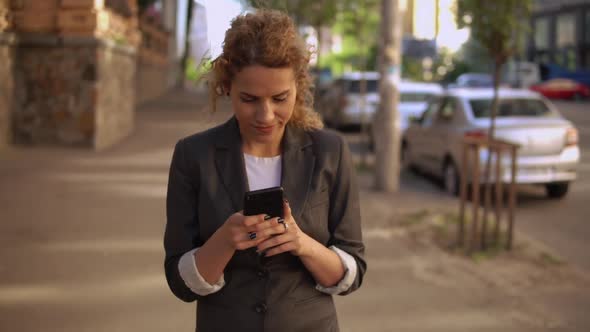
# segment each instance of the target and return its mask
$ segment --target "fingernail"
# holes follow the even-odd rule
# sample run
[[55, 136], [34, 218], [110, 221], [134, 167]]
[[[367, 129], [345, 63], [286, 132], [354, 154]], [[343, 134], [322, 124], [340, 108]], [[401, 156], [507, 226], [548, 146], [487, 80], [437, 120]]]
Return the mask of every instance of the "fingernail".
[[279, 218], [278, 221], [279, 224], [281, 224], [285, 222], [284, 218]]
[[269, 215], [265, 215], [264, 218], [265, 221], [270, 219], [273, 218]]
[[257, 234], [254, 232], [250, 232], [249, 234], [249, 238], [252, 240], [256, 239]]

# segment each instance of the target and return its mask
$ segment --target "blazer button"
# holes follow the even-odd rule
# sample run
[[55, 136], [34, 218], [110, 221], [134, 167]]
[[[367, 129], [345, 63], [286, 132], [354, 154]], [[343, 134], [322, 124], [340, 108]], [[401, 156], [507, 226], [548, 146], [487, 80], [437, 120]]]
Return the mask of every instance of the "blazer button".
[[265, 303], [260, 303], [255, 306], [255, 311], [260, 314], [262, 314], [266, 313], [267, 309], [267, 307]]

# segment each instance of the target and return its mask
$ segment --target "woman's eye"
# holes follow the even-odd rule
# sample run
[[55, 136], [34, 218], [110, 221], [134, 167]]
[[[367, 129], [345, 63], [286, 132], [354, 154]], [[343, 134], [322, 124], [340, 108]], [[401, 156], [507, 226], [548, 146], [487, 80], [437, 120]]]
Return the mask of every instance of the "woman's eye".
[[275, 102], [283, 102], [287, 100], [287, 97], [281, 97], [277, 98], [273, 98]]
[[253, 98], [247, 98], [243, 97], [242, 96], [241, 101], [245, 103], [250, 103], [255, 101], [255, 99]]

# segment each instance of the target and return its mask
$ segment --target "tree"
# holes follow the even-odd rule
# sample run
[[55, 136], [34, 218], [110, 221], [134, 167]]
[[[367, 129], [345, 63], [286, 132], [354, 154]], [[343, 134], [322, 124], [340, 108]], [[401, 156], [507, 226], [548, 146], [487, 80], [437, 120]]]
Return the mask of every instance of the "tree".
[[[490, 127], [488, 134], [488, 142], [495, 138], [496, 116], [499, 102], [498, 89], [501, 78], [501, 71], [503, 66], [511, 57], [519, 52], [522, 40], [521, 35], [527, 30], [532, 3], [532, 0], [508, 0], [492, 1], [470, 0], [457, 0], [457, 23], [460, 28], [470, 27], [472, 37], [486, 49], [492, 60], [493, 68], [494, 95], [491, 108]], [[482, 248], [486, 247], [485, 239], [487, 216], [487, 212], [491, 202], [491, 188], [490, 184], [491, 162], [491, 152], [488, 148], [487, 158], [484, 170], [485, 188], [485, 200], [482, 230]], [[499, 220], [496, 220], [496, 235], [499, 230]], [[476, 233], [477, 225], [474, 225], [474, 236]]]
[[528, 17], [530, 16], [531, 0], [510, 0], [492, 1], [470, 0], [458, 0], [456, 17], [459, 28], [470, 27], [472, 35], [487, 51], [493, 62], [494, 94], [491, 113], [491, 122], [489, 134], [490, 139], [493, 139], [495, 132], [495, 121], [498, 103], [498, 90], [502, 67], [510, 57], [517, 53], [521, 48], [519, 34], [528, 29]]
[[374, 120], [376, 161], [375, 166], [375, 182], [377, 189], [388, 192], [394, 192], [398, 190], [399, 184], [399, 167], [400, 145], [399, 118], [397, 111], [397, 106], [399, 98], [398, 85], [400, 78], [401, 48], [401, 17], [398, 5], [398, 0], [381, 0], [381, 21], [379, 62], [380, 72], [380, 104], [379, 109]]

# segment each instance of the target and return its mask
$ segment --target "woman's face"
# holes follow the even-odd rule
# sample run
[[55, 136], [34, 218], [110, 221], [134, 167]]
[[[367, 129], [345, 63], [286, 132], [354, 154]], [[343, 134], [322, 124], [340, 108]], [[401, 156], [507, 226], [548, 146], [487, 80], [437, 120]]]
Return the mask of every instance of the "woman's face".
[[244, 68], [236, 75], [231, 83], [230, 96], [234, 113], [238, 121], [240, 130], [245, 147], [263, 146], [263, 148], [275, 149], [279, 147], [286, 125], [293, 113], [297, 91], [293, 70], [289, 68], [271, 68], [258, 65], [252, 65]]

